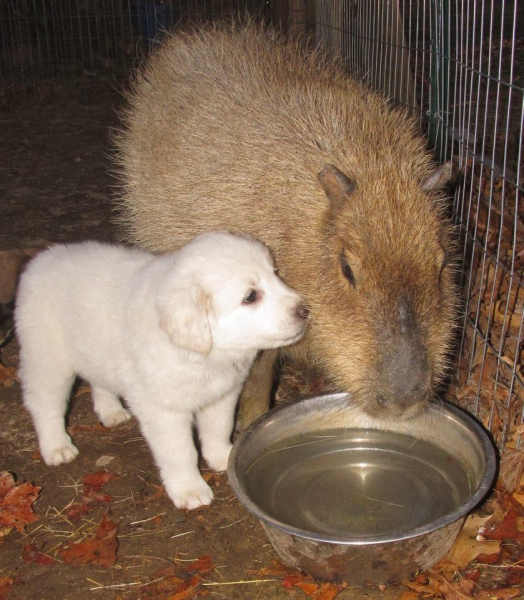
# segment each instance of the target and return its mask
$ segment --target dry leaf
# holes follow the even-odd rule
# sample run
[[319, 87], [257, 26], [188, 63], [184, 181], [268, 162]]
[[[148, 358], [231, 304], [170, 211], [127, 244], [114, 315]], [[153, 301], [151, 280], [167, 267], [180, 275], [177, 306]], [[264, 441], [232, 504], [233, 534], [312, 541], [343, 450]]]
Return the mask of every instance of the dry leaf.
[[102, 455], [94, 464], [98, 467], [106, 467], [117, 458], [113, 455]]
[[524, 532], [520, 527], [524, 511], [512, 507], [507, 513], [502, 523], [491, 526], [488, 525], [483, 535], [486, 539], [497, 540], [511, 539], [520, 541], [524, 541]]
[[306, 577], [306, 575], [302, 573], [298, 572], [295, 574], [286, 576], [282, 581], [282, 586], [286, 589], [291, 590], [294, 586], [303, 581]]
[[174, 594], [169, 596], [169, 600], [183, 600], [196, 597], [194, 595], [196, 590], [201, 585], [201, 579], [197, 576], [193, 576], [190, 580], [180, 583], [177, 587], [177, 589]]
[[201, 573], [209, 571], [215, 568], [215, 566], [210, 555], [205, 555], [190, 563], [185, 566], [186, 570], [191, 573]]
[[48, 566], [54, 563], [54, 559], [38, 551], [33, 544], [27, 543], [24, 547], [22, 553], [22, 557], [25, 562], [35, 562], [35, 563]]
[[477, 587], [474, 582], [466, 579], [461, 579], [460, 581], [451, 583], [447, 581], [444, 577], [440, 576], [439, 577], [440, 582], [439, 587], [440, 592], [444, 594], [446, 600], [468, 600], [474, 598], [473, 593]]
[[68, 543], [60, 549], [59, 553], [64, 562], [77, 566], [83, 566], [87, 564], [109, 568], [115, 563], [118, 544], [116, 534], [118, 525], [110, 521], [106, 515], [104, 515], [95, 534], [91, 537], [83, 541], [76, 543]]
[[313, 596], [316, 598], [318, 594], [320, 589], [319, 584], [315, 583], [312, 579], [308, 578], [296, 583], [294, 587], [296, 587], [300, 589], [309, 596]]
[[347, 586], [345, 582], [340, 585], [331, 584], [327, 583], [321, 584], [320, 592], [316, 597], [315, 595], [315, 600], [332, 600], [341, 593]]
[[304, 578], [304, 574], [300, 571], [284, 565], [277, 560], [272, 560], [272, 567], [268, 567], [256, 570], [250, 570], [249, 573], [256, 577], [261, 578], [272, 576], [279, 578], [285, 578], [289, 576], [298, 576]]
[[85, 475], [83, 479], [83, 485], [82, 502], [73, 504], [67, 509], [66, 514], [69, 519], [77, 519], [86, 514], [90, 508], [96, 504], [104, 503], [108, 503], [112, 501], [112, 496], [106, 493], [101, 492], [102, 487], [114, 477], [113, 473], [106, 471], [97, 472]]
[[456, 541], [447, 557], [449, 561], [455, 564], [459, 569], [464, 568], [481, 554], [496, 554], [500, 553], [500, 541], [491, 540], [487, 541], [479, 541], [476, 539], [479, 531], [486, 523], [490, 518], [490, 516], [483, 516], [476, 514], [472, 514], [467, 518], [463, 527]]
[[7, 598], [14, 583], [12, 578], [8, 577], [0, 577], [0, 600], [3, 600]]
[[520, 485], [517, 491], [512, 494], [512, 496], [524, 509], [524, 486]]
[[12, 529], [16, 529], [20, 532], [24, 531], [26, 525], [35, 521], [39, 518], [32, 509], [32, 505], [37, 498], [41, 488], [26, 482], [16, 486], [13, 476], [8, 472], [2, 472], [0, 475], [0, 538], [9, 534]]
[[513, 493], [520, 484], [521, 479], [524, 474], [524, 451], [515, 449], [506, 449], [501, 457], [500, 464], [500, 470], [497, 483], [497, 487], [502, 487], [506, 492]]

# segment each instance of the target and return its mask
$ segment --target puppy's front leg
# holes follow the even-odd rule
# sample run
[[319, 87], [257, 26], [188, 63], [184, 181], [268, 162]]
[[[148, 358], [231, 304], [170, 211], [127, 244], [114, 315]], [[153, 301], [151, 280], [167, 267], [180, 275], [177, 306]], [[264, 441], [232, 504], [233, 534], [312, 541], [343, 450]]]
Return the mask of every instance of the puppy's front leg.
[[200, 506], [210, 504], [213, 498], [213, 492], [200, 475], [198, 468], [198, 455], [192, 439], [192, 413], [183, 411], [177, 412], [163, 410], [148, 403], [146, 410], [141, 402], [142, 409], [135, 410], [141, 426], [142, 431], [151, 449], [158, 467], [167, 493], [177, 508], [194, 509]]
[[240, 388], [219, 401], [209, 405], [197, 413], [197, 421], [199, 436], [201, 443], [202, 454], [211, 469], [218, 471], [223, 471], [227, 469], [228, 459], [232, 446], [230, 442], [234, 421], [234, 414]]

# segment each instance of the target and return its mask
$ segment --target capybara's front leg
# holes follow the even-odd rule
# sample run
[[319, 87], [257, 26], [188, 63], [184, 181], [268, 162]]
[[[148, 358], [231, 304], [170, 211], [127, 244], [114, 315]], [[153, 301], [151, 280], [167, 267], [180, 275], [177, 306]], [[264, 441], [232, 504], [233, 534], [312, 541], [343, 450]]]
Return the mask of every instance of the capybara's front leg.
[[239, 406], [236, 424], [236, 429], [240, 431], [245, 429], [254, 421], [268, 410], [270, 406], [270, 397], [273, 384], [276, 359], [278, 354], [278, 350], [265, 350], [259, 354], [254, 363], [239, 400]]

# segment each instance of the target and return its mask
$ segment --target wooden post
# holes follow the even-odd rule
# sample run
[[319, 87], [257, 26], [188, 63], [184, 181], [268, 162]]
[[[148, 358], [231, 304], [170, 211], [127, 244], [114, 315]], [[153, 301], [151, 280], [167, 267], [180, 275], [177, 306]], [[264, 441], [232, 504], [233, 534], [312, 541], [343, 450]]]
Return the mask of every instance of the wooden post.
[[306, 32], [306, 0], [288, 0], [289, 4], [289, 31], [290, 35], [304, 35]]

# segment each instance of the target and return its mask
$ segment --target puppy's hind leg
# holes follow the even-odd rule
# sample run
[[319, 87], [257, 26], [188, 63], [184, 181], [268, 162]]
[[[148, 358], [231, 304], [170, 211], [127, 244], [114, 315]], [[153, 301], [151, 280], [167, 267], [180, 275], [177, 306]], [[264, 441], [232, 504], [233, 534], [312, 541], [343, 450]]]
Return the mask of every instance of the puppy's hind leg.
[[75, 374], [72, 369], [63, 364], [49, 364], [42, 358], [38, 357], [38, 362], [25, 360], [22, 354], [20, 374], [23, 390], [23, 400], [26, 407], [31, 414], [38, 438], [41, 455], [47, 465], [55, 466], [72, 461], [78, 455], [78, 450], [73, 444], [65, 428], [65, 416], [69, 395]]
[[111, 428], [131, 419], [132, 416], [130, 412], [124, 408], [116, 395], [100, 387], [92, 386], [92, 395], [95, 411], [104, 427]]

